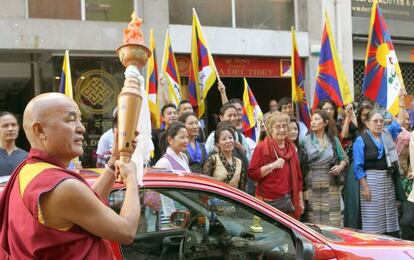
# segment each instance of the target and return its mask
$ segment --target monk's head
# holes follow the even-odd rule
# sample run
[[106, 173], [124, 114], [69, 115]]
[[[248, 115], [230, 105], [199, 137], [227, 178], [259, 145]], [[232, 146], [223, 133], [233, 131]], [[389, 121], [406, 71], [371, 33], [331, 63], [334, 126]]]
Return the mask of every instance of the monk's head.
[[83, 152], [83, 136], [85, 129], [81, 122], [81, 115], [78, 105], [71, 99], [60, 93], [47, 93], [34, 97], [28, 104], [24, 112], [23, 119], [23, 127], [32, 148], [36, 148], [46, 152], [58, 158], [66, 165], [74, 158], [80, 156]]

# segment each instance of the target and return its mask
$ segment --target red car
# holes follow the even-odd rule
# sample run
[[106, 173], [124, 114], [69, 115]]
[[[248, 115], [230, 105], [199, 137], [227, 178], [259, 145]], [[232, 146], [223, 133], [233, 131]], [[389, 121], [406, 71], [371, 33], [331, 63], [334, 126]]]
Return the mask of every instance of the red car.
[[[302, 223], [247, 194], [211, 178], [195, 174], [178, 174], [162, 172], [148, 172], [144, 178], [144, 186], [140, 188], [141, 208], [141, 216], [139, 228], [134, 241], [130, 246], [114, 247], [119, 258], [132, 259], [414, 259], [414, 242], [406, 241], [387, 236], [363, 233], [359, 231]], [[116, 183], [109, 198], [110, 207], [119, 212], [124, 196], [124, 184]], [[89, 182], [93, 183], [99, 170], [86, 170], [81, 173]]]

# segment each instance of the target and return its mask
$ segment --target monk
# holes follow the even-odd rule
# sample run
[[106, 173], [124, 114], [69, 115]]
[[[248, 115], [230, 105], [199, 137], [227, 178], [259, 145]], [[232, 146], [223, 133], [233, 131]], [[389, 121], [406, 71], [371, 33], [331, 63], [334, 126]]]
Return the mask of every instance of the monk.
[[[127, 164], [117, 160], [118, 153], [114, 144], [113, 152], [104, 173], [98, 178], [94, 186], [90, 187], [82, 177], [66, 168], [70, 161], [83, 153], [82, 143], [85, 129], [81, 122], [80, 110], [73, 100], [59, 93], [47, 93], [38, 96], [31, 100], [24, 111], [23, 127], [31, 147], [27, 158], [14, 172], [0, 198], [0, 243], [0, 259], [114, 259], [109, 240], [127, 244], [132, 242], [135, 237], [140, 216], [140, 206], [135, 165], [131, 162]], [[122, 175], [126, 187], [125, 199], [119, 215], [104, 204], [118, 174]]]

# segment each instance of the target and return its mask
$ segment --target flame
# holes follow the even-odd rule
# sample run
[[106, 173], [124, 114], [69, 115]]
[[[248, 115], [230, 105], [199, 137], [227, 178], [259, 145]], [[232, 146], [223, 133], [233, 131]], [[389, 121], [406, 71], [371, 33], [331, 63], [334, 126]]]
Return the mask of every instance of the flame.
[[124, 33], [123, 44], [138, 44], [145, 45], [143, 35], [141, 30], [142, 20], [138, 17], [136, 16], [135, 12], [132, 12], [131, 17], [131, 22], [128, 24], [128, 28], [124, 29]]

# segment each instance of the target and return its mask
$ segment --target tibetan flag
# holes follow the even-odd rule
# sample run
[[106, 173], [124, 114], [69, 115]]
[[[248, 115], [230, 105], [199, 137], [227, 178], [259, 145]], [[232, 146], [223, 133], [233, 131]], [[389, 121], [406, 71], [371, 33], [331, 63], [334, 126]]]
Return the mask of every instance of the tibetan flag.
[[151, 52], [151, 55], [148, 60], [147, 65], [147, 75], [146, 88], [146, 92], [148, 96], [148, 103], [151, 116], [151, 121], [154, 128], [160, 128], [161, 121], [160, 116], [160, 111], [157, 100], [158, 73], [155, 49], [155, 42], [153, 32], [153, 28], [150, 31], [150, 43], [149, 48]]
[[[73, 99], [73, 93], [72, 82], [70, 66], [69, 55], [69, 50], [66, 50], [64, 56], [61, 75], [60, 88], [59, 92]], [[69, 164], [68, 169], [74, 170], [81, 166], [81, 162], [77, 156], [76, 158], [72, 159]]]
[[168, 84], [168, 97], [169, 103], [172, 103], [178, 106], [182, 99], [181, 84], [179, 72], [174, 53], [173, 51], [169, 34], [167, 29], [165, 38], [164, 51], [163, 63], [162, 68], [162, 72]]
[[332, 33], [328, 15], [325, 10], [325, 23], [322, 37], [322, 41], [319, 62], [313, 105], [313, 111], [317, 108], [320, 101], [327, 99], [331, 100], [339, 108], [352, 102], [353, 98], [338, 54], [336, 48], [335, 42]]
[[60, 88], [59, 92], [73, 99], [73, 93], [72, 82], [70, 66], [69, 56], [69, 52], [70, 51], [66, 50], [64, 56], [62, 68], [61, 79], [60, 84]]
[[208, 92], [214, 83], [217, 77], [216, 68], [211, 54], [208, 49], [207, 43], [201, 29], [201, 26], [196, 13], [194, 9], [193, 10], [192, 37], [191, 44], [191, 60], [188, 91], [189, 96], [189, 100], [197, 114], [199, 118], [205, 113], [205, 106], [204, 102]]
[[296, 108], [299, 119], [301, 121], [309, 128], [310, 126], [310, 116], [306, 98], [304, 86], [304, 79], [302, 71], [302, 67], [297, 45], [295, 31], [293, 26], [291, 31], [292, 43], [291, 69], [292, 100]]
[[375, 0], [372, 7], [368, 43], [366, 53], [364, 77], [362, 91], [364, 95], [371, 100], [376, 102], [392, 114], [395, 115], [399, 113], [399, 96], [400, 90], [405, 88], [401, 72], [392, 41], [380, 8]]
[[247, 81], [244, 77], [244, 86], [243, 101], [244, 105], [243, 109], [242, 124], [243, 130], [246, 136], [257, 142], [258, 142], [260, 134], [260, 123], [263, 117], [263, 114], [251, 90], [248, 85]]

